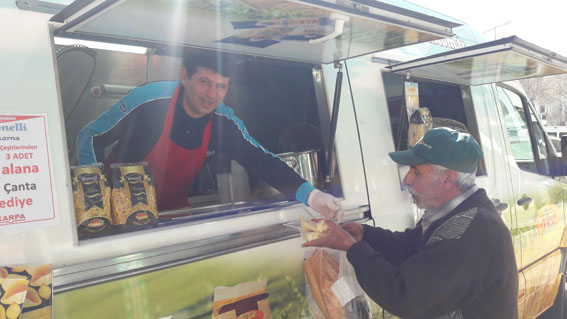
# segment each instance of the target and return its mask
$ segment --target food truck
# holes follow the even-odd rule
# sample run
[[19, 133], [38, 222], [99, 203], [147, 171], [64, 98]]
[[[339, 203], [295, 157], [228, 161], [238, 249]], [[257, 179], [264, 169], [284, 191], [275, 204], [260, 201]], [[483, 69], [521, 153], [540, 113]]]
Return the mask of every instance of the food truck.
[[[403, 171], [388, 158], [388, 152], [407, 149], [419, 123], [412, 121], [410, 103], [426, 109], [434, 125], [465, 129], [479, 141], [484, 154], [477, 173], [477, 184], [486, 190], [512, 234], [519, 274], [519, 318], [563, 315], [565, 303], [566, 192], [567, 159], [551, 143], [517, 79], [567, 73], [567, 59], [514, 36], [489, 42], [461, 21], [404, 1], [340, 0], [249, 0], [227, 1], [191, 0], [79, 0], [69, 4], [19, 0], [0, 7], [0, 23], [4, 43], [0, 52], [2, 103], [0, 109], [0, 167], [1, 171], [0, 216], [2, 278], [11, 278], [9, 274], [37, 273], [39, 265], [51, 265], [50, 281], [42, 281], [41, 303], [46, 317], [63, 318], [210, 318], [215, 315], [215, 296], [224, 287], [263, 282], [272, 318], [311, 318], [303, 264], [304, 256], [297, 226], [300, 218], [318, 216], [311, 208], [278, 192], [231, 159], [212, 153], [188, 195], [189, 207], [159, 211], [149, 227], [126, 229], [99, 215], [82, 220], [79, 211], [105, 202], [105, 192], [115, 188], [104, 164], [94, 164], [82, 175], [77, 153], [77, 140], [80, 130], [113, 107], [119, 110], [127, 94], [144, 83], [179, 82], [183, 52], [220, 52], [239, 61], [225, 102], [243, 122], [251, 136], [269, 152], [283, 160], [316, 187], [341, 199], [344, 219], [398, 231], [415, 226], [421, 214], [402, 187]], [[150, 192], [151, 174], [141, 169], [136, 176], [146, 182], [139, 192]], [[390, 316], [373, 304], [372, 317]], [[85, 228], [106, 231], [83, 232]], [[22, 318], [29, 316], [24, 305]]]

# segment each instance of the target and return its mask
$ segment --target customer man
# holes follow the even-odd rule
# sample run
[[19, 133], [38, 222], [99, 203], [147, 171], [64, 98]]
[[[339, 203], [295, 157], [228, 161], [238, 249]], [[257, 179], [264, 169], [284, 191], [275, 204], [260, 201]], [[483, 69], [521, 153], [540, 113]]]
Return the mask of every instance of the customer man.
[[347, 258], [354, 268], [358, 281], [369, 297], [391, 313], [404, 318], [490, 318], [499, 319], [518, 318], [518, 275], [510, 233], [484, 190], [476, 188], [474, 181], [478, 161], [482, 155], [479, 145], [470, 135], [445, 128], [436, 128], [426, 133], [420, 142], [409, 150], [389, 153], [390, 157], [398, 164], [409, 165], [410, 169], [403, 182], [410, 192], [417, 206], [426, 210], [424, 216], [414, 229], [397, 232], [351, 223], [344, 224], [341, 228], [331, 221], [326, 221], [330, 228], [329, 236], [302, 245], [327, 247], [347, 251]]
[[[146, 162], [153, 173], [159, 210], [172, 209], [188, 206], [188, 192], [207, 158], [218, 152], [224, 152], [276, 189], [308, 205], [325, 216], [334, 217], [340, 209], [338, 199], [316, 189], [282, 161], [269, 152], [250, 136], [241, 120], [234, 115], [232, 109], [224, 105], [223, 101], [228, 91], [230, 82], [230, 62], [219, 55], [210, 53], [206, 55], [186, 55], [180, 74], [181, 83], [174, 81], [165, 81], [149, 83], [135, 89], [79, 132], [77, 140], [77, 151], [80, 164], [103, 162], [107, 165], [119, 162]], [[106, 148], [111, 148], [109, 155], [105, 156]]]

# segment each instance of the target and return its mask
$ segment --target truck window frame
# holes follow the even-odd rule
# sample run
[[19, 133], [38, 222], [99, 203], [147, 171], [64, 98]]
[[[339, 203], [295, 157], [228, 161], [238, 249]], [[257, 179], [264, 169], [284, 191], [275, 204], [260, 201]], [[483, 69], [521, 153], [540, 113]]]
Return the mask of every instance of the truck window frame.
[[[279, 125], [298, 123], [319, 129], [323, 143], [316, 153], [320, 183], [324, 182], [323, 169], [328, 136], [330, 121], [327, 93], [328, 88], [324, 82], [315, 80], [314, 70], [320, 70], [320, 65], [294, 61], [284, 61], [255, 57], [250, 57], [240, 64], [231, 81], [232, 89], [225, 99], [226, 105], [234, 107], [235, 114], [243, 121], [249, 133], [273, 154], [302, 154], [310, 150], [280, 149], [278, 136], [281, 132]], [[287, 196], [280, 193], [224, 154], [219, 153], [206, 160], [192, 188], [214, 189], [214, 193], [200, 196], [194, 192], [188, 195], [192, 207], [159, 210], [160, 223], [150, 229], [137, 229], [132, 232], [147, 232], [184, 225], [191, 225], [264, 213], [297, 206], [305, 206], [294, 197]], [[258, 130], [259, 123], [254, 115], [254, 106], [277, 105], [266, 100], [267, 92], [252, 94], [255, 83], [259, 81], [268, 67], [272, 74], [279, 74], [278, 78], [271, 82], [261, 81], [268, 88], [274, 92], [285, 80], [291, 77], [295, 79], [293, 89], [303, 94], [289, 95], [289, 101], [303, 101], [304, 104], [288, 103], [294, 107], [281, 107], [280, 121], [269, 128], [273, 134], [269, 136]], [[250, 192], [233, 199], [222, 199], [216, 180], [210, 184], [206, 178], [204, 182], [201, 177], [215, 173], [211, 178], [215, 179], [217, 174], [222, 174], [223, 180], [227, 179], [226, 174], [235, 169], [242, 170], [246, 176], [245, 180]], [[67, 142], [75, 142], [77, 131], [109, 109], [131, 91], [96, 97], [84, 90], [78, 100], [84, 105], [99, 103], [103, 108], [97, 110], [85, 123], [72, 131], [68, 126], [71, 121], [64, 123], [67, 134]], [[337, 168], [333, 180], [314, 187], [340, 198], [344, 196], [343, 182], [341, 176], [342, 172]], [[78, 238], [77, 244], [113, 238], [130, 232], [114, 230], [107, 234]], [[108, 60], [118, 64], [125, 59], [131, 58], [132, 53], [116, 51], [103, 52]], [[155, 79], [132, 87], [137, 88], [147, 83], [158, 81], [175, 81], [177, 75], [174, 71], [169, 74], [158, 74]], [[180, 56], [155, 55], [154, 59], [160, 59], [162, 63], [173, 66], [180, 62]], [[99, 70], [103, 79], [111, 78], [112, 74], [108, 76], [108, 68], [99, 63]], [[69, 154], [69, 168], [78, 166], [77, 159]], [[252, 195], [252, 185], [263, 192]], [[253, 66], [256, 70], [251, 76], [248, 66]], [[249, 101], [248, 96], [252, 96], [260, 101]], [[336, 166], [337, 158], [335, 153], [332, 160]], [[278, 72], [283, 70], [288, 73], [287, 77]], [[67, 77], [59, 73], [59, 81]], [[127, 81], [137, 80], [134, 74]], [[116, 54], [116, 60], [108, 59]], [[218, 197], [215, 203], [210, 200]], [[100, 82], [97, 78], [93, 85]], [[101, 49], [95, 49], [98, 55]], [[285, 99], [277, 102], [283, 104]]]
[[[530, 142], [531, 150], [535, 166], [535, 171], [530, 169], [524, 165], [517, 165], [521, 170], [528, 171], [539, 175], [550, 176], [552, 169], [551, 163], [552, 159], [555, 155], [555, 151], [550, 146], [547, 135], [535, 113], [532, 106], [529, 102], [525, 95], [515, 88], [509, 85], [500, 83], [496, 85], [496, 95], [498, 100], [498, 104], [500, 108], [499, 88], [500, 89], [506, 90], [518, 96], [522, 104], [523, 116], [522, 120], [525, 122]], [[540, 158], [540, 153], [536, 141], [540, 140], [536, 135], [535, 130], [539, 127], [542, 133], [541, 139], [543, 141], [547, 158]], [[535, 118], [537, 127], [534, 127], [534, 124], [532, 120], [532, 116]], [[508, 134], [508, 143], [510, 143], [509, 136]], [[514, 158], [516, 163], [519, 162]]]
[[[461, 123], [466, 126], [468, 131], [478, 142], [482, 146], [472, 98], [470, 87], [457, 84], [444, 82], [421, 78], [413, 78], [409, 81], [430, 86], [435, 86], [458, 89], [462, 103], [457, 107], [463, 107], [459, 112], [464, 117], [465, 123]], [[382, 75], [389, 113], [390, 119], [390, 125], [392, 132], [395, 151], [407, 149], [405, 148], [400, 148], [400, 145], [407, 147], [407, 143], [404, 142], [398, 143], [398, 130], [394, 131], [394, 124], [398, 125], [399, 117], [393, 117], [391, 110], [392, 109], [390, 96], [387, 94], [388, 86], [386, 82], [392, 82], [390, 79], [394, 77], [404, 80], [404, 76], [383, 70]], [[483, 157], [478, 163], [477, 176], [486, 176], [487, 172], [486, 165]], [[407, 127], [408, 123], [407, 119], [405, 117], [402, 121], [402, 127]], [[445, 117], [454, 120], [459, 120], [452, 117]], [[427, 106], [421, 104], [421, 94], [420, 97], [420, 106]], [[402, 88], [402, 95], [403, 93], [403, 86]], [[407, 135], [402, 135], [402, 137]]]

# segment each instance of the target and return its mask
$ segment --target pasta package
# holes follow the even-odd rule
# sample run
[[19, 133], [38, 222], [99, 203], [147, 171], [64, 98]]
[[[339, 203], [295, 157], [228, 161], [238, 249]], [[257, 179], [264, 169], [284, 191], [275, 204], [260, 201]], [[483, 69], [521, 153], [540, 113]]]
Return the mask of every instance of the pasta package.
[[112, 202], [112, 215], [113, 223], [121, 226], [126, 230], [151, 227], [156, 224], [158, 216], [155, 190], [153, 182], [153, 177], [146, 163], [134, 163], [130, 164], [111, 164], [113, 186], [111, 198]]
[[78, 228], [79, 238], [89, 238], [104, 234], [111, 226], [110, 184], [103, 172], [103, 164], [96, 164], [92, 165], [76, 166], [71, 168], [72, 185], [75, 210], [76, 223]]
[[408, 140], [409, 146], [413, 146], [420, 141], [427, 131], [431, 130], [433, 125], [432, 122], [432, 118], [429, 109], [425, 107], [421, 107], [414, 112], [411, 117], [410, 120], [408, 135]]
[[214, 292], [213, 310], [212, 319], [271, 319], [271, 313], [268, 296], [269, 296], [266, 290], [267, 278], [258, 282], [245, 282], [232, 287], [215, 287]]

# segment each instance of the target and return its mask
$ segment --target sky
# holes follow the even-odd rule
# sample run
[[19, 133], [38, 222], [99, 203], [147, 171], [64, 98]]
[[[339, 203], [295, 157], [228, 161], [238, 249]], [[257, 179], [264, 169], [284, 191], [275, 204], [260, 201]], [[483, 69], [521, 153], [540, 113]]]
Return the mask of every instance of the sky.
[[509, 0], [476, 0], [472, 1], [452, 0], [409, 0], [413, 3], [433, 10], [464, 22], [480, 33], [484, 33], [487, 41], [508, 36], [515, 35], [524, 40], [567, 57], [567, 0], [529, 0], [525, 1]]

